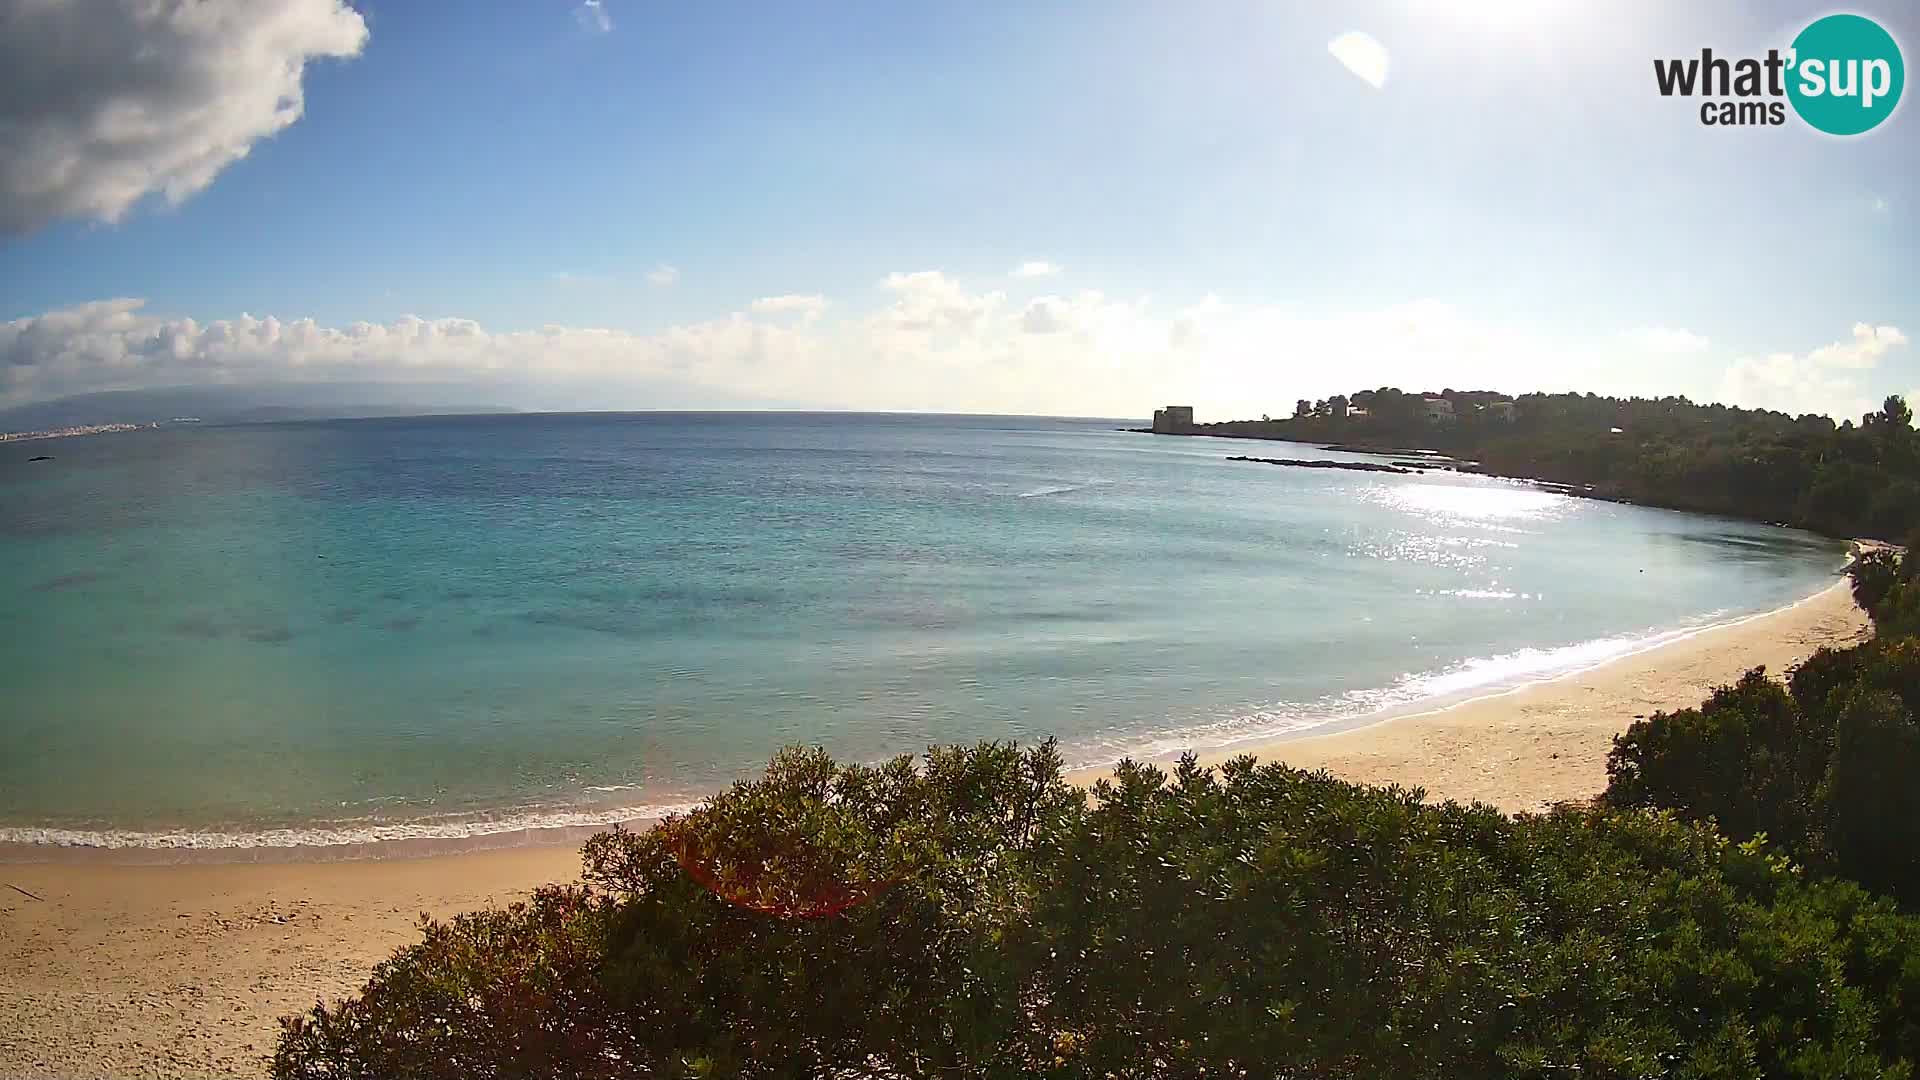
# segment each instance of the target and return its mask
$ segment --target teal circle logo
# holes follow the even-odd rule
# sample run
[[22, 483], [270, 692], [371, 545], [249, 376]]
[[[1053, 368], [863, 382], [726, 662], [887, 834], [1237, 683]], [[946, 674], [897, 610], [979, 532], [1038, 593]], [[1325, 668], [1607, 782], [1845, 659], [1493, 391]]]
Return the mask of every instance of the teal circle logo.
[[1891, 35], [1873, 20], [1851, 13], [1825, 16], [1808, 25], [1793, 41], [1787, 93], [1794, 110], [1811, 126], [1830, 135], [1847, 136], [1865, 133], [1883, 122], [1897, 107], [1904, 84], [1904, 67], [1900, 50]]

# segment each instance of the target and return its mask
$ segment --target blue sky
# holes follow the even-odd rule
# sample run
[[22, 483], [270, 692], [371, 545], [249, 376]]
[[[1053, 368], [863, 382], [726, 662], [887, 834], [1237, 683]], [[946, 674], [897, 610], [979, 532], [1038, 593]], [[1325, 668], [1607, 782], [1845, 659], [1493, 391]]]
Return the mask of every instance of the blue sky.
[[[8, 173], [0, 270], [0, 404], [89, 389], [260, 378], [470, 381], [511, 405], [633, 407], [757, 404], [1139, 414], [1165, 400], [1191, 400], [1211, 414], [1284, 411], [1294, 398], [1383, 384], [1690, 394], [1770, 407], [1843, 411], [1920, 386], [1917, 216], [1920, 130], [1909, 106], [1868, 136], [1837, 140], [1800, 125], [1703, 128], [1694, 102], [1658, 97], [1652, 58], [1782, 48], [1824, 5], [1523, 2], [909, 4], [421, 3], [291, 0], [271, 27], [256, 5], [233, 2], [231, 24], [182, 30], [141, 22], [131, 1], [116, 7], [128, 49], [165, 32], [180, 69], [89, 94], [88, 64], [112, 64], [112, 44], [69, 55], [74, 29], [48, 17], [0, 48], [1, 67], [35, 88], [65, 82], [75, 102], [0, 93], [0, 122], [102, 171], [152, 179], [153, 194], [57, 195]], [[1372, 35], [1391, 59], [1377, 89], [1338, 64], [1327, 42], [1351, 30]], [[109, 109], [148, 94], [155, 130], [130, 147], [100, 136]], [[290, 75], [298, 119], [274, 120], [247, 62]], [[1920, 40], [1910, 7], [1859, 8], [1906, 42]], [[164, 119], [228, 108], [231, 124]], [[207, 173], [200, 143], [236, 159]]]

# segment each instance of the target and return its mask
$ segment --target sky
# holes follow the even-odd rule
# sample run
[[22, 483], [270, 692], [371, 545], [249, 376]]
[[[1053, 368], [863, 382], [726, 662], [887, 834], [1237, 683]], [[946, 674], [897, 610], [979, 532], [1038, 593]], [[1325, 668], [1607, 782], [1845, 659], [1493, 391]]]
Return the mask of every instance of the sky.
[[[443, 3], [420, 0], [0, 0], [0, 407], [101, 390], [212, 384], [352, 382], [530, 409], [790, 407], [1127, 416], [1186, 402], [1205, 420], [1291, 413], [1294, 400], [1381, 386], [1657, 395], [1855, 417], [1889, 394], [1920, 391], [1920, 118], [1909, 103], [1869, 134], [1837, 139], [1800, 124], [1703, 127], [1696, 101], [1658, 95], [1653, 59], [1782, 49], [1826, 4], [1397, 0], [1352, 4], [1130, 0], [949, 4], [854, 0], [825, 4], [579, 0]], [[1920, 12], [1888, 2], [1860, 9], [1904, 43], [1920, 41]]]

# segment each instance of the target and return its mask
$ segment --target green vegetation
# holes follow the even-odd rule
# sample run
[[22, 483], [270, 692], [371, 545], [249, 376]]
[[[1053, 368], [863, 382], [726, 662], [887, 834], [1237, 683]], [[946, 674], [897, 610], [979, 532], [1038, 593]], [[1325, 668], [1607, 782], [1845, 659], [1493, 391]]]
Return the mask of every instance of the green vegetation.
[[1906, 1077], [1920, 1050], [1920, 923], [1850, 882], [1809, 878], [1778, 855], [1669, 815], [1576, 808], [1511, 820], [1486, 807], [1424, 806], [1417, 791], [1361, 787], [1244, 758], [1210, 771], [1184, 760], [1173, 775], [1127, 763], [1086, 798], [1063, 782], [1055, 749], [980, 745], [872, 767], [837, 765], [819, 751], [784, 751], [767, 773], [648, 833], [603, 833], [586, 846], [584, 887], [549, 887], [524, 904], [426, 925], [424, 939], [379, 967], [362, 995], [289, 1023], [272, 1064], [278, 1078], [747, 1076], [1370, 1077]]
[[[1775, 412], [1696, 404], [1683, 397], [1625, 399], [1573, 394], [1531, 394], [1513, 398], [1490, 392], [1445, 390], [1430, 396], [1383, 388], [1317, 402], [1299, 401], [1293, 419], [1199, 425], [1195, 433], [1338, 443], [1383, 448], [1433, 448], [1477, 462], [1479, 471], [1589, 487], [1594, 495], [1660, 506], [1780, 522], [1836, 536], [1901, 537], [1920, 528], [1920, 442], [1906, 401], [1893, 396], [1857, 424], [1811, 414], [1794, 417]], [[1437, 421], [1428, 416], [1426, 396], [1446, 399], [1454, 418]], [[1512, 402], [1512, 418], [1505, 418], [1502, 402]]]
[[1883, 550], [1864, 554], [1851, 568], [1855, 597], [1876, 621], [1876, 639], [1846, 650], [1822, 649], [1793, 672], [1784, 687], [1756, 669], [1735, 686], [1721, 689], [1702, 706], [1637, 722], [1615, 742], [1609, 761], [1610, 784], [1604, 799], [1613, 806], [1666, 808], [1688, 817], [1711, 821], [1735, 840], [1765, 837], [1811, 868], [1851, 878], [1913, 906], [1920, 905], [1920, 752], [1920, 630], [1920, 558]]
[[1452, 1077], [1909, 1078], [1920, 1051], [1920, 867], [1920, 639], [1914, 638], [1920, 559], [1877, 551], [1855, 561], [1853, 587], [1880, 630], [1871, 643], [1817, 653], [1780, 684], [1757, 669], [1696, 708], [1649, 717], [1616, 740], [1600, 804], [1508, 818], [1489, 808], [1424, 804], [1421, 791], [1363, 787], [1242, 757], [1214, 771], [1184, 759], [1173, 774], [1127, 762], [1087, 794], [1066, 784], [1055, 747], [950, 746], [874, 767], [837, 764], [820, 751], [785, 750], [766, 773], [644, 833], [606, 832], [586, 844], [584, 885], [546, 887], [525, 903], [424, 925], [423, 940], [379, 966], [360, 995], [289, 1021], [272, 1063], [281, 1080], [683, 1077]]

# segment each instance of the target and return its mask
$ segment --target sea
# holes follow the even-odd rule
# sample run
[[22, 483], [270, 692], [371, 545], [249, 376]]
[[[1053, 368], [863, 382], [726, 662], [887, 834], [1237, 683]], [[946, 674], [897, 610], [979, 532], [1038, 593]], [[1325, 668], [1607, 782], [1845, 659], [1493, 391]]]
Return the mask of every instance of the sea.
[[800, 743], [866, 762], [950, 742], [1056, 739], [1070, 764], [1091, 764], [1310, 733], [1554, 677], [1809, 596], [1837, 580], [1843, 545], [1792, 529], [1574, 497], [1523, 482], [1431, 471], [1403, 474], [1301, 469], [1226, 460], [1232, 455], [1386, 461], [1317, 447], [1124, 432], [1138, 420], [799, 413], [633, 413], [443, 417], [224, 426], [192, 425], [0, 446], [0, 841], [103, 848], [255, 849], [482, 836], [550, 825], [592, 825], [682, 808]]

